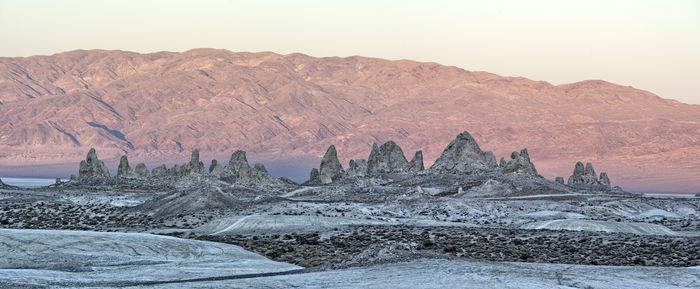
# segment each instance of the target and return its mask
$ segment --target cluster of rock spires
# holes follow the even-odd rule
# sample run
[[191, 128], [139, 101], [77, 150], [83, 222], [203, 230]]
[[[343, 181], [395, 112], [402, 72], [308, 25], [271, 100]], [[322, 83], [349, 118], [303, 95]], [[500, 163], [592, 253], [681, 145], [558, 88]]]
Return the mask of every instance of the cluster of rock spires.
[[[214, 159], [209, 168], [209, 175], [230, 182], [234, 182], [242, 184], [258, 184], [262, 183], [271, 184], [279, 184], [284, 182], [270, 175], [262, 164], [256, 163], [253, 168], [249, 164], [244, 151], [239, 150], [233, 153], [227, 166], [223, 167]], [[133, 170], [130, 165], [127, 156], [123, 155], [120, 159], [116, 177], [126, 179], [166, 178], [169, 177], [181, 177], [193, 175], [206, 175], [204, 164], [199, 158], [199, 152], [196, 148], [191, 154], [190, 162], [180, 165], [175, 165], [168, 169], [165, 164], [155, 167], [150, 173], [144, 163], [139, 163]], [[71, 176], [71, 180], [77, 180], [89, 178], [110, 178], [110, 174], [103, 161], [98, 159], [95, 149], [91, 147], [86, 159], [80, 162], [79, 177]]]
[[[330, 184], [339, 180], [365, 177], [372, 178], [395, 175], [404, 176], [419, 174], [474, 174], [489, 172], [499, 175], [524, 175], [541, 178], [531, 160], [527, 149], [512, 152], [508, 161], [503, 158], [497, 163], [494, 154], [490, 151], [483, 151], [472, 136], [466, 131], [457, 136], [444, 150], [440, 156], [428, 170], [424, 168], [422, 151], [417, 151], [411, 161], [407, 160], [402, 149], [393, 140], [378, 146], [375, 142], [367, 159], [350, 160], [348, 169], [344, 170], [338, 159], [335, 145], [330, 145], [321, 161], [319, 169], [313, 168], [306, 184], [313, 185]], [[282, 185], [289, 182], [271, 176], [262, 164], [256, 163], [252, 168], [249, 164], [244, 151], [238, 150], [232, 154], [227, 165], [222, 167], [214, 158], [208, 169], [208, 175], [230, 183], [250, 185]], [[188, 163], [168, 168], [164, 165], [158, 166], [150, 172], [142, 162], [132, 169], [126, 156], [122, 156], [117, 171], [117, 178], [154, 178], [177, 177], [206, 174], [203, 162], [199, 158], [199, 151], [194, 149]], [[584, 164], [577, 162], [573, 174], [568, 180], [568, 185], [573, 186], [583, 184], [610, 187], [610, 180], [605, 172], [597, 176], [591, 163]], [[81, 161], [78, 179], [89, 178], [109, 178], [110, 174], [103, 162], [98, 159], [94, 149], [89, 150], [86, 160]], [[564, 184], [563, 177], [556, 177], [555, 182]], [[72, 176], [72, 180], [77, 178]]]
[[110, 176], [109, 170], [108, 170], [103, 161], [99, 160], [96, 153], [95, 149], [91, 148], [88, 153], [86, 159], [80, 162], [79, 171], [79, 178], [92, 177], [96, 177], [109, 178]]
[[415, 173], [424, 170], [423, 162], [422, 151], [417, 151], [410, 162], [406, 159], [402, 150], [394, 141], [389, 141], [379, 146], [373, 144], [370, 154], [367, 160], [362, 159], [350, 160], [348, 169], [344, 170], [338, 159], [336, 149], [334, 145], [329, 146], [321, 162], [319, 169], [313, 168], [310, 174], [309, 184], [328, 184], [339, 179], [345, 178], [364, 177], [376, 177], [382, 174], [399, 173]]
[[[596, 174], [592, 164], [589, 161], [584, 167], [583, 163], [579, 161], [575, 165], [573, 173], [568, 179], [567, 184], [572, 186], [581, 184], [586, 185], [596, 185], [608, 187], [612, 187], [610, 181], [606, 172], [601, 172], [599, 178]], [[564, 184], [564, 179], [561, 177], [557, 177], [555, 180], [560, 183]]]
[[[417, 151], [411, 162], [407, 161], [401, 148], [394, 141], [389, 141], [379, 146], [373, 144], [368, 160], [361, 159], [349, 161], [349, 169], [344, 170], [338, 159], [335, 146], [331, 145], [324, 155], [319, 168], [312, 168], [308, 184], [328, 184], [344, 178], [365, 177], [376, 177], [388, 174], [406, 174], [424, 172], [437, 174], [448, 173], [469, 174], [473, 173], [495, 171], [505, 174], [524, 174], [542, 178], [531, 161], [527, 148], [512, 152], [508, 161], [503, 158], [497, 163], [494, 154], [490, 151], [483, 151], [472, 136], [466, 131], [457, 136], [444, 150], [440, 156], [428, 170], [424, 169], [422, 151]], [[610, 182], [606, 173], [601, 173], [600, 177], [597, 177], [590, 162], [584, 170], [583, 165], [578, 162], [573, 176], [569, 178], [568, 185], [584, 184], [605, 186], [610, 187]], [[555, 181], [564, 185], [563, 178], [557, 177]]]

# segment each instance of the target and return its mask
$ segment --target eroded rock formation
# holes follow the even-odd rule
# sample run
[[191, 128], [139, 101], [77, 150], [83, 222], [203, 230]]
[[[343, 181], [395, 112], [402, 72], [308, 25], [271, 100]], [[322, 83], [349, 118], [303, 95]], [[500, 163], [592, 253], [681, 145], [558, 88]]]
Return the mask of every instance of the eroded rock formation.
[[415, 152], [414, 156], [409, 163], [409, 171], [416, 172], [418, 172], [424, 170], [423, 155], [422, 151], [420, 150]]
[[151, 174], [152, 177], [163, 177], [167, 176], [167, 169], [165, 164], [163, 164], [159, 166], [152, 169]]
[[349, 178], [358, 177], [363, 177], [367, 175], [368, 164], [366, 160], [362, 159], [358, 159], [356, 160], [350, 160], [349, 163], [349, 167], [345, 172], [345, 177]]
[[109, 170], [108, 170], [103, 161], [99, 160], [96, 153], [95, 149], [91, 148], [88, 153], [86, 159], [80, 162], [79, 171], [79, 178], [95, 177], [104, 178], [109, 178], [110, 176]]
[[209, 173], [211, 176], [220, 177], [224, 171], [224, 168], [220, 165], [216, 159], [213, 159], [209, 167]]
[[319, 171], [317, 168], [312, 168], [310, 172], [310, 177], [308, 183], [311, 184], [321, 184]]
[[401, 148], [393, 141], [388, 141], [379, 147], [374, 143], [367, 163], [367, 174], [370, 176], [377, 176], [383, 173], [406, 172], [409, 170], [409, 163], [405, 157]]
[[584, 184], [587, 185], [598, 185], [610, 187], [610, 181], [606, 173], [602, 172], [599, 179], [594, 170], [593, 165], [589, 162], [585, 166], [580, 161], [576, 163], [573, 173], [569, 178], [567, 184], [570, 185]]
[[610, 187], [611, 185], [609, 178], [606, 172], [601, 172], [600, 175], [600, 177], [598, 181], [600, 184], [605, 186]]
[[149, 172], [145, 164], [143, 163], [138, 163], [134, 169], [134, 173], [136, 177], [141, 178], [145, 178], [149, 177]]
[[341, 177], [343, 173], [343, 169], [342, 166], [338, 160], [337, 155], [336, 149], [334, 145], [330, 145], [323, 157], [321, 163], [319, 170], [319, 176], [321, 184], [328, 184]]
[[126, 155], [122, 155], [120, 159], [120, 162], [117, 171], [117, 177], [127, 178], [131, 178], [136, 176], [129, 164], [128, 159]]
[[497, 166], [495, 157], [491, 151], [482, 151], [477, 143], [471, 135], [466, 131], [459, 134], [445, 149], [440, 156], [431, 167], [430, 169], [434, 171], [461, 172], [473, 172], [479, 170], [491, 170]]
[[504, 173], [526, 173], [536, 175], [538, 174], [536, 169], [534, 165], [531, 161], [528, 152], [526, 148], [523, 148], [520, 153], [516, 152], [515, 151], [511, 153], [511, 160], [507, 162], [504, 166]]

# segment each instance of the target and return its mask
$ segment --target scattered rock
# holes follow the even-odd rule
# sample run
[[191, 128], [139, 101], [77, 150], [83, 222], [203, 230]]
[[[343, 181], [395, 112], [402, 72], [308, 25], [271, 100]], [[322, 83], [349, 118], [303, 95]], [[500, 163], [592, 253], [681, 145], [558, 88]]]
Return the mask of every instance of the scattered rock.
[[496, 159], [491, 151], [482, 151], [477, 143], [471, 135], [465, 131], [457, 136], [445, 149], [430, 169], [434, 171], [463, 172], [469, 173], [479, 170], [488, 171], [497, 167]]
[[105, 178], [109, 178], [110, 174], [108, 170], [103, 161], [99, 160], [96, 153], [95, 149], [91, 148], [88, 153], [86, 159], [80, 162], [79, 173], [79, 178], [94, 177]]
[[336, 180], [342, 176], [343, 172], [342, 166], [338, 160], [337, 155], [336, 149], [334, 145], [330, 145], [322, 159], [319, 171], [320, 180], [322, 184], [327, 184], [332, 182]]

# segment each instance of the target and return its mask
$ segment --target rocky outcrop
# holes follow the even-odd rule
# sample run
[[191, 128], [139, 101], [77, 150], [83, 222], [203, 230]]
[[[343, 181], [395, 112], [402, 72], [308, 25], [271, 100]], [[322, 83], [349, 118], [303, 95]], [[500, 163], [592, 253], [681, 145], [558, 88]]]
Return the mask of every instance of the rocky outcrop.
[[367, 174], [370, 176], [377, 176], [383, 173], [408, 172], [409, 168], [409, 164], [401, 148], [393, 141], [389, 141], [378, 147], [374, 143], [368, 160], [368, 169]]
[[145, 164], [143, 163], [138, 163], [134, 169], [134, 173], [137, 178], [148, 178], [149, 176], [149, 172]]
[[189, 163], [183, 165], [182, 172], [184, 175], [191, 174], [197, 174], [202, 175], [205, 173], [204, 168], [204, 164], [199, 158], [199, 151], [198, 149], [194, 149], [191, 154], [191, 158]]
[[418, 172], [424, 170], [423, 155], [421, 150], [415, 152], [414, 156], [409, 163], [409, 171], [414, 172]]
[[611, 187], [611, 184], [608, 176], [606, 172], [601, 172], [600, 175], [598, 182], [602, 185], [609, 187]]
[[173, 167], [167, 169], [164, 176], [175, 177], [181, 177], [186, 176], [192, 174], [200, 175], [204, 175], [204, 166], [203, 162], [199, 160], [199, 153], [198, 149], [194, 149], [191, 154], [191, 158], [189, 162], [181, 165], [173, 165]]
[[268, 173], [268, 172], [263, 164], [259, 163], [256, 163], [253, 168], [255, 170], [260, 171], [258, 172]]
[[224, 172], [224, 168], [220, 165], [216, 159], [213, 159], [209, 167], [209, 175], [216, 177], [220, 177], [223, 173]]
[[122, 155], [120, 159], [120, 162], [117, 171], [117, 177], [126, 178], [132, 178], [136, 176], [129, 164], [128, 159], [126, 155]]
[[556, 177], [555, 180], [555, 182], [562, 184], [566, 183], [565, 182], [563, 177]]
[[319, 170], [320, 183], [327, 184], [332, 182], [340, 178], [343, 174], [343, 170], [342, 166], [338, 160], [337, 155], [336, 149], [334, 145], [330, 145], [323, 157], [321, 163]]
[[246, 157], [246, 152], [241, 150], [236, 150], [231, 156], [229, 162], [224, 169], [224, 173], [228, 176], [233, 176], [238, 179], [241, 178], [245, 178], [245, 175], [247, 175], [249, 170], [251, 169]]
[[151, 174], [152, 177], [154, 177], [158, 178], [167, 176], [167, 169], [165, 164], [163, 164], [159, 166], [152, 169]]
[[457, 136], [444, 150], [441, 155], [430, 168], [430, 170], [441, 172], [451, 172], [470, 173], [479, 170], [485, 171], [495, 169], [497, 165], [495, 157], [491, 151], [482, 151], [477, 143], [471, 135], [465, 131]]
[[109, 170], [108, 170], [103, 161], [99, 160], [96, 153], [95, 149], [91, 148], [88, 153], [86, 159], [80, 162], [79, 171], [79, 178], [99, 177], [100, 178], [109, 178], [110, 176]]
[[350, 160], [349, 163], [349, 167], [345, 172], [345, 177], [349, 178], [358, 177], [363, 177], [367, 175], [368, 164], [366, 160], [362, 159], [358, 159], [356, 160]]
[[262, 164], [256, 163], [253, 168], [249, 164], [246, 155], [246, 151], [238, 150], [231, 155], [229, 162], [223, 169], [219, 177], [221, 179], [228, 182], [246, 185], [263, 186], [284, 186], [289, 185], [284, 182], [270, 175]]
[[310, 177], [308, 183], [311, 184], [319, 184], [321, 183], [320, 179], [320, 175], [318, 169], [316, 168], [312, 168], [310, 172]]
[[523, 148], [520, 153], [516, 152], [515, 151], [511, 153], [511, 160], [506, 163], [503, 167], [504, 169], [504, 173], [525, 173], [534, 175], [538, 174], [536, 169], [534, 165], [531, 161], [528, 152], [526, 148]]
[[585, 166], [580, 161], [576, 163], [573, 173], [569, 178], [567, 184], [570, 185], [584, 184], [585, 185], [598, 185], [603, 186], [610, 187], [610, 181], [606, 173], [602, 172], [599, 179], [594, 170], [593, 165], [589, 162]]

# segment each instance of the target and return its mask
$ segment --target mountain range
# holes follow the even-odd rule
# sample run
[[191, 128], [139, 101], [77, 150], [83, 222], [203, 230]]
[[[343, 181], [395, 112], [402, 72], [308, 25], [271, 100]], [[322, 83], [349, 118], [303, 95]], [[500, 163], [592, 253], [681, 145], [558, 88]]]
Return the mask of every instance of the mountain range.
[[560, 85], [518, 77], [506, 77], [486, 72], [465, 70], [458, 67], [404, 60], [395, 61], [357, 56], [317, 58], [297, 53], [282, 55], [270, 52], [252, 53], [210, 49], [196, 49], [180, 53], [162, 52], [143, 54], [122, 51], [80, 50], [45, 56], [0, 58], [0, 175], [70, 174], [78, 170], [72, 166], [93, 146], [113, 171], [121, 155], [126, 154], [133, 163], [145, 161], [151, 167], [161, 163], [179, 163], [188, 158], [191, 149], [199, 149], [203, 159], [217, 158], [225, 163], [234, 150], [246, 150], [253, 161], [265, 162], [271, 172], [304, 180], [330, 144], [334, 144], [345, 167], [350, 159], [366, 158], [373, 144], [393, 140], [411, 157], [416, 150], [423, 150], [426, 168], [439, 156], [444, 146], [460, 132], [468, 130], [483, 148], [509, 160], [510, 152], [526, 147], [539, 173], [548, 178], [571, 175], [575, 161], [592, 162], [598, 170], [607, 171], [613, 183], [631, 191], [700, 192], [700, 106], [662, 98], [647, 91], [598, 80], [590, 80]]

